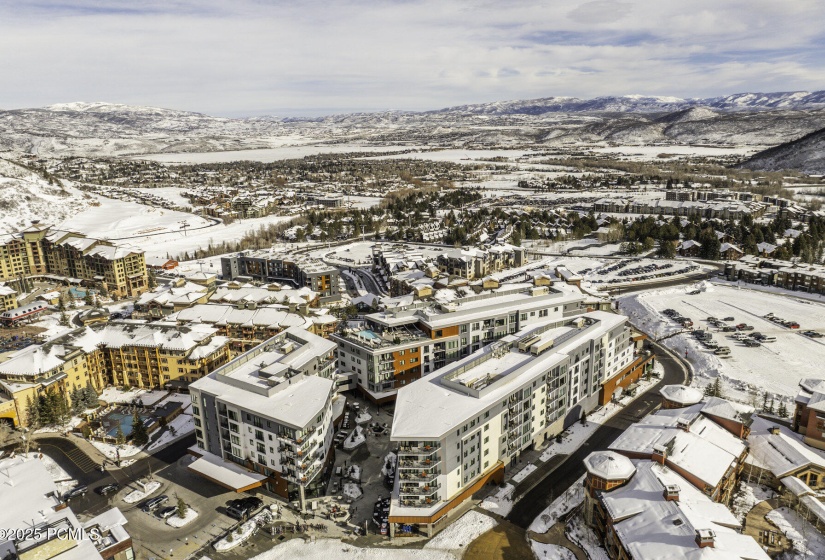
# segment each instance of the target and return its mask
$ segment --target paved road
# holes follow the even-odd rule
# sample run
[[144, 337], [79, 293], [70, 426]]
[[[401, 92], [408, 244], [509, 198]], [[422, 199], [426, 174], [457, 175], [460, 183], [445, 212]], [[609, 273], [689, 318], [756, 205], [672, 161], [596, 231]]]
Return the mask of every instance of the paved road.
[[658, 391], [663, 385], [684, 383], [689, 379], [689, 370], [680, 360], [658, 344], [651, 342], [657, 358], [664, 368], [664, 374], [661, 381], [636, 399], [595, 431], [583, 445], [561, 462], [557, 461], [550, 461], [541, 466], [517, 486], [514, 494], [523, 496], [513, 508], [507, 519], [516, 525], [526, 529], [539, 514], [557, 497], [570, 487], [585, 473], [582, 460], [593, 451], [604, 450], [630, 425], [640, 420], [659, 406], [661, 401]]
[[99, 464], [87, 455], [68, 438], [56, 437], [39, 438], [35, 441], [40, 447], [41, 452], [51, 457], [73, 478], [77, 480], [79, 484], [88, 486], [89, 490], [85, 496], [74, 498], [71, 502], [72, 509], [77, 513], [84, 513], [95, 515], [111, 507], [110, 502], [111, 497], [100, 496], [93, 491], [96, 487], [117, 481], [123, 488], [135, 480], [148, 475], [150, 468], [154, 474], [180, 459], [195, 442], [194, 434], [185, 437], [154, 455], [144, 458], [125, 468], [100, 471]]

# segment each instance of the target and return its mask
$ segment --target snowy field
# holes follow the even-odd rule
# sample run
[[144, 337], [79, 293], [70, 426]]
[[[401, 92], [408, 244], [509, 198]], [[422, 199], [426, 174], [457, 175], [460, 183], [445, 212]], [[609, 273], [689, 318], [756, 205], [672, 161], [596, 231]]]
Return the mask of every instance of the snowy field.
[[133, 158], [171, 164], [180, 163], [188, 164], [211, 163], [225, 163], [237, 161], [246, 161], [271, 162], [290, 159], [296, 159], [319, 154], [337, 154], [355, 152], [386, 152], [407, 150], [417, 148], [413, 146], [390, 145], [386, 146], [369, 146], [350, 144], [337, 144], [327, 145], [315, 143], [310, 143], [305, 145], [281, 146], [283, 147], [230, 151], [174, 153], [148, 154]]
[[[772, 294], [702, 283], [692, 286], [653, 290], [620, 298], [620, 311], [630, 317], [632, 322], [656, 339], [684, 330], [661, 313], [665, 309], [670, 308], [694, 321], [694, 328], [708, 328], [707, 317], [721, 318], [734, 317], [726, 324], [733, 325], [744, 323], [754, 326], [754, 332], [776, 337], [776, 341], [752, 348], [732, 339], [730, 334], [711, 327], [716, 343], [730, 348], [730, 358], [722, 359], [703, 347], [689, 334], [678, 334], [664, 340], [664, 344], [686, 356], [696, 371], [693, 386], [701, 387], [720, 374], [732, 397], [748, 402], [753, 394], [764, 391], [792, 397], [797, 393], [799, 381], [803, 378], [819, 375], [821, 365], [825, 360], [825, 342], [820, 339], [811, 339], [799, 333], [805, 330], [825, 331], [825, 305], [814, 302]], [[763, 318], [769, 311], [785, 319], [798, 322], [802, 327], [797, 330], [789, 329]], [[696, 295], [687, 295], [697, 286], [705, 287], [704, 291]]]
[[[192, 214], [143, 205], [137, 203], [99, 197], [101, 206], [91, 207], [60, 224], [59, 228], [77, 231], [93, 237], [116, 240], [144, 249], [147, 256], [172, 257], [227, 240], [239, 240], [246, 234], [266, 226], [290, 220], [294, 216], [268, 216], [261, 218], [238, 220], [229, 225], [213, 222]], [[362, 201], [358, 204], [368, 204]]]
[[181, 232], [181, 226], [187, 223], [190, 229], [209, 225], [211, 222], [195, 215], [141, 204], [102, 197], [97, 197], [101, 205], [90, 207], [61, 223], [58, 228], [80, 232], [92, 237], [110, 239], [128, 239], [158, 233]]
[[463, 164], [475, 164], [481, 162], [489, 161], [494, 158], [498, 158], [515, 159], [534, 152], [523, 150], [510, 150], [506, 149], [490, 150], [452, 149], [443, 150], [412, 152], [388, 156], [374, 156], [364, 159], [416, 159], [443, 162], [449, 162]]

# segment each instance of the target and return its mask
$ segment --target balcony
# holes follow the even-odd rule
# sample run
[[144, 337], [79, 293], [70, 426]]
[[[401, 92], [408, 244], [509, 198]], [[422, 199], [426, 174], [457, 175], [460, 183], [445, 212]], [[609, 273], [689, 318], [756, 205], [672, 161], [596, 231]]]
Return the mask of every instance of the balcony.
[[439, 450], [439, 446], [426, 445], [412, 446], [403, 446], [403, 445], [399, 447], [399, 455], [410, 455], [429, 456], [435, 453]]
[[440, 488], [439, 484], [431, 485], [415, 486], [402, 484], [400, 488], [400, 495], [430, 496], [436, 493]]
[[437, 471], [427, 472], [429, 471], [405, 471], [399, 473], [399, 479], [402, 484], [408, 481], [417, 482], [430, 482], [437, 478], [441, 474]]
[[398, 465], [400, 469], [428, 469], [440, 465], [441, 461], [440, 457], [432, 457], [425, 459], [411, 459], [399, 460]]

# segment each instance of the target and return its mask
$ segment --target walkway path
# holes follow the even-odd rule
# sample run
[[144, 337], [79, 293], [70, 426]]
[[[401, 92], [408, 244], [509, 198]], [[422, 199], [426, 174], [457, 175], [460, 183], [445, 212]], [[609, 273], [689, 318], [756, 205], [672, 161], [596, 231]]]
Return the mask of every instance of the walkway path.
[[581, 548], [567, 538], [565, 534], [566, 523], [563, 521], [559, 521], [552, 526], [546, 533], [536, 533], [528, 530], [527, 534], [528, 538], [540, 543], [551, 544], [563, 547], [568, 549], [576, 556], [577, 560], [587, 560], [587, 555]]

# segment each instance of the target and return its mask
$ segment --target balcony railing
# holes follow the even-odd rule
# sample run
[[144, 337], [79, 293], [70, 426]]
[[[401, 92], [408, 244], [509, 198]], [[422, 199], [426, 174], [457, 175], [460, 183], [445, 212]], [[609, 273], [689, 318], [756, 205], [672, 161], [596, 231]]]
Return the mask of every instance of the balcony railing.
[[440, 465], [441, 461], [440, 457], [434, 457], [426, 459], [413, 459], [399, 460], [398, 465], [400, 470], [413, 469], [428, 469]]
[[408, 495], [429, 496], [437, 492], [440, 487], [438, 484], [432, 485], [415, 486], [402, 484], [400, 488], [400, 495]]

